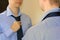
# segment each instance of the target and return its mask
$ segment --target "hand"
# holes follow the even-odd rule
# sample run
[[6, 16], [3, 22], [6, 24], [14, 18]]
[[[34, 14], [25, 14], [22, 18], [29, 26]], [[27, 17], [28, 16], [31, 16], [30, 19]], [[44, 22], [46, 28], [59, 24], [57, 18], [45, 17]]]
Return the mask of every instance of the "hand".
[[20, 28], [21, 22], [17, 21], [16, 21], [12, 24], [11, 28], [14, 32], [18, 31]]

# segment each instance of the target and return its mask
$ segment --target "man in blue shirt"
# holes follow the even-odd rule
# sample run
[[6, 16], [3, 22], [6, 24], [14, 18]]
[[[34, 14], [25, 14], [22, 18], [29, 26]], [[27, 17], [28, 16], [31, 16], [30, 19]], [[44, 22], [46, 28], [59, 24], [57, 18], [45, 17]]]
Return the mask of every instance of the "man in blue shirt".
[[36, 25], [28, 30], [26, 34], [22, 39], [23, 40], [60, 40], [60, 7], [59, 9], [60, 4], [60, 0], [41, 0], [39, 1], [40, 5], [40, 7], [44, 10], [42, 11], [46, 11], [45, 12], [41, 20], [41, 22], [40, 22]]
[[[30, 28], [33, 25], [31, 23], [30, 17], [28, 17], [28, 16], [20, 12], [19, 8], [21, 5], [22, 4], [23, 0], [8, 0], [9, 4], [6, 10], [0, 14], [0, 40], [21, 40], [21, 39], [18, 39], [17, 34], [18, 34], [18, 36], [22, 36], [17, 33], [18, 30], [22, 27], [23, 36], [29, 27]], [[19, 21], [16, 21], [15, 18], [13, 18], [13, 16], [16, 17], [20, 16], [19, 18], [20, 18]], [[12, 16], [12, 15], [14, 15]], [[21, 26], [20, 25], [21, 25]]]

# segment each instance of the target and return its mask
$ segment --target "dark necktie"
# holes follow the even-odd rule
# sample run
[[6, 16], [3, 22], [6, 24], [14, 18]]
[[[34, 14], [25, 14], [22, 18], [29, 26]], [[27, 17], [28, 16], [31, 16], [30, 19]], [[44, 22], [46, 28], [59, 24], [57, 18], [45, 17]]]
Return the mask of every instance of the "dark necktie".
[[[22, 26], [21, 24], [20, 27], [20, 28], [17, 32], [17, 40], [22, 40], [23, 35]], [[14, 18], [15, 18], [16, 21], [21, 21], [20, 16], [16, 17], [12, 15], [10, 15]]]

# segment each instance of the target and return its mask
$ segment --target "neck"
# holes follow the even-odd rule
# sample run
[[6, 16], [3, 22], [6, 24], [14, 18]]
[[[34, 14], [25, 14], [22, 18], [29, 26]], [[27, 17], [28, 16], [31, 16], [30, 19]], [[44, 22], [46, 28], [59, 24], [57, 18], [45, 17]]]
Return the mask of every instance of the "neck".
[[18, 16], [18, 9], [19, 8], [15, 7], [9, 5], [9, 7], [13, 13], [15, 15], [13, 16]]
[[45, 12], [50, 10], [54, 8], [58, 8], [60, 7], [53, 5], [55, 6], [50, 6], [45, 8]]

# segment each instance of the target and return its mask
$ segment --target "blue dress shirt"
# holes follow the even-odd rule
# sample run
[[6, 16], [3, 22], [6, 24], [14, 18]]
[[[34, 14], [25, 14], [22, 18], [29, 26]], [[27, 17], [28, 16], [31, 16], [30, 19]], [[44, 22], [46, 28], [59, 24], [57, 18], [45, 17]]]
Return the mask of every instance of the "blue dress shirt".
[[50, 10], [45, 13], [44, 14], [44, 15], [41, 20], [40, 23], [39, 23], [28, 30], [26, 34], [22, 39], [23, 40], [60, 40], [60, 16], [52, 17], [46, 18], [43, 22], [42, 20], [46, 15], [52, 12], [60, 12], [60, 8], [54, 8]]
[[[12, 11], [11, 11], [9, 7], [7, 7], [7, 10], [0, 14], [0, 40], [17, 40], [17, 32], [13, 32], [11, 28], [12, 25], [14, 21], [17, 21], [12, 17], [10, 16], [13, 15], [14, 15]], [[18, 15], [19, 17], [21, 14], [21, 19], [22, 25], [23, 33], [24, 35], [28, 28], [30, 28], [32, 26], [30, 17], [24, 14], [22, 14], [19, 10]]]

